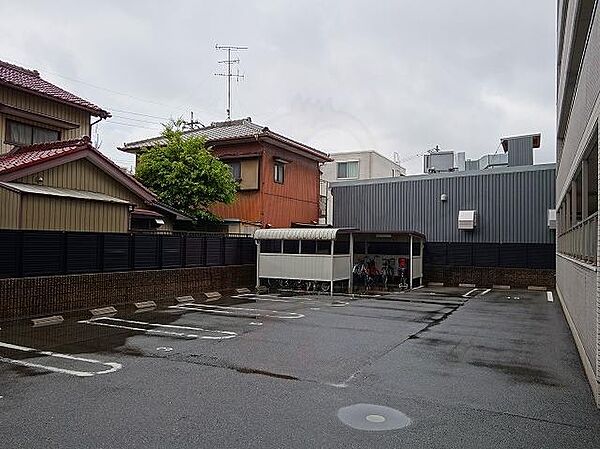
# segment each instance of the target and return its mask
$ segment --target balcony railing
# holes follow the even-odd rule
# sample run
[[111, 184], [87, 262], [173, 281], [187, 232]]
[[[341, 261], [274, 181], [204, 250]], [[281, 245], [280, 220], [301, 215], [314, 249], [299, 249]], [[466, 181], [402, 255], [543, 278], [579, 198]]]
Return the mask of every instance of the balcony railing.
[[557, 236], [557, 251], [561, 253], [582, 261], [595, 265], [597, 264], [597, 249], [598, 227], [598, 214], [597, 212], [563, 232]]

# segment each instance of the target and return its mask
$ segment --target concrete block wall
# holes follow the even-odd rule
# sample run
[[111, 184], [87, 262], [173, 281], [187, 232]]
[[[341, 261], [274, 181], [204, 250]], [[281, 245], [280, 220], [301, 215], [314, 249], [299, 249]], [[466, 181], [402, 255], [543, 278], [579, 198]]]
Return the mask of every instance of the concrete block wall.
[[152, 300], [171, 300], [178, 296], [191, 295], [200, 298], [203, 292], [254, 286], [256, 267], [252, 265], [240, 265], [140, 271], [20, 278], [0, 279], [0, 321], [64, 313], [63, 312]]
[[487, 267], [440, 266], [429, 265], [425, 264], [424, 269], [424, 282], [442, 282], [446, 285], [451, 286], [455, 286], [461, 283], [466, 283], [490, 287], [494, 285], [507, 285], [513, 288], [526, 288], [530, 286], [536, 286], [545, 287], [551, 289], [555, 287], [555, 271], [548, 269], [502, 268], [498, 267], [485, 268]]

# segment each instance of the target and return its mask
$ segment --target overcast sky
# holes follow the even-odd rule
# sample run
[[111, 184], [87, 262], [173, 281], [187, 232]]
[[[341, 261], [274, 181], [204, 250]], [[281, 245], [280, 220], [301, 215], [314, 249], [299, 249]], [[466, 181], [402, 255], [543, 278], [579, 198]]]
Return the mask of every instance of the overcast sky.
[[422, 171], [422, 161], [415, 156], [435, 146], [467, 152], [467, 158], [497, 151], [500, 136], [542, 132], [542, 148], [535, 153], [535, 163], [555, 161], [555, 1], [543, 0], [314, 1], [100, 1], [51, 1], [1, 2], [0, 16], [5, 18], [0, 29], [0, 59], [39, 70], [42, 77], [112, 112], [113, 118], [99, 125], [102, 151], [122, 166], [132, 166], [132, 157], [115, 149], [124, 142], [154, 136], [169, 117], [188, 117], [191, 110], [202, 123], [224, 120], [226, 105], [225, 78], [214, 76], [224, 55], [215, 50], [215, 44], [245, 45], [250, 49], [239, 54], [244, 81], [233, 85], [232, 118], [250, 117], [255, 122], [328, 153], [358, 149], [375, 149], [391, 158], [396, 151], [411, 174]]

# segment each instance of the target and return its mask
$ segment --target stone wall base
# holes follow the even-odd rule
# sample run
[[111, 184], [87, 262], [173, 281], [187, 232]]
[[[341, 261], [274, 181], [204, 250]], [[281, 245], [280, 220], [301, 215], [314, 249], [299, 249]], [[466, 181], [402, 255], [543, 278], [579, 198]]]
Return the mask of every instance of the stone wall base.
[[537, 286], [549, 288], [555, 288], [555, 270], [545, 269], [509, 268], [498, 268], [451, 266], [446, 266], [424, 265], [424, 282], [442, 282], [448, 286], [458, 286], [458, 284], [474, 284], [479, 287], [480, 286], [492, 287], [494, 285], [505, 285], [515, 288], [526, 288], [529, 286]]
[[173, 299], [178, 296], [189, 295], [200, 298], [203, 292], [224, 290], [255, 285], [256, 265], [223, 266], [119, 272], [21, 278], [0, 279], [0, 321], [4, 321], [55, 314], [71, 311], [152, 300], [157, 301]]

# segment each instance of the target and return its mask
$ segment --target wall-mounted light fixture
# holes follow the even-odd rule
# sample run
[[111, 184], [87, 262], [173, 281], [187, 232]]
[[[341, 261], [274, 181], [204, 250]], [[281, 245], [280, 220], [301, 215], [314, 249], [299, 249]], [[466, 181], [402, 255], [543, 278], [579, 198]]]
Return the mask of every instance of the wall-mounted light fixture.
[[447, 194], [443, 193], [444, 194], [441, 194], [440, 200], [443, 202], [447, 201]]

